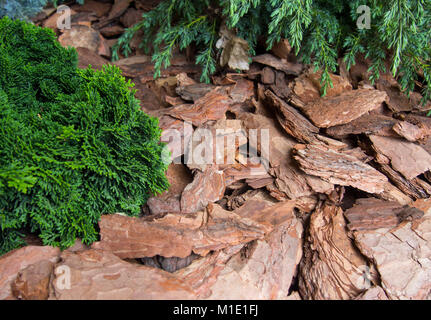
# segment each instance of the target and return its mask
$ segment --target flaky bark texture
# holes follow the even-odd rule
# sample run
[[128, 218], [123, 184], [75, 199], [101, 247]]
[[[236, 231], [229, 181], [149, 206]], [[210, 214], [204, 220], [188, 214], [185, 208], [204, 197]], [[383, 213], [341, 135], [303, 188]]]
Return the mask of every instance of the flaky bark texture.
[[371, 279], [364, 278], [364, 272], [367, 267], [367, 262], [353, 245], [345, 230], [345, 223], [342, 209], [332, 205], [322, 205], [311, 215], [309, 228], [307, 236], [305, 240], [304, 257], [300, 265], [299, 288], [301, 295], [304, 299], [316, 299], [320, 300], [329, 299], [350, 299], [354, 298], [369, 287]]
[[332, 97], [324, 97], [309, 103], [303, 108], [303, 112], [308, 116], [315, 125], [321, 128], [326, 128], [347, 123], [358, 118], [364, 114], [379, 107], [383, 102], [387, 100], [387, 96], [385, 92], [375, 90], [359, 89], [352, 91], [348, 91], [340, 95]]
[[372, 167], [360, 161], [355, 157], [342, 151], [337, 151], [317, 145], [312, 145], [299, 145], [295, 146], [295, 153], [294, 157], [298, 162], [303, 171], [310, 175], [317, 176], [330, 183], [354, 187], [370, 193], [380, 193], [384, 191], [384, 187], [387, 179], [384, 175]]
[[260, 224], [256, 223], [249, 219], [244, 219], [221, 209], [217, 204], [206, 211], [188, 215], [178, 214], [168, 214], [160, 218], [135, 218], [118, 215], [103, 216], [100, 222], [101, 240], [93, 244], [93, 248], [108, 250], [123, 258], [138, 258], [159, 255], [166, 257], [178, 257], [185, 258], [193, 252], [200, 255], [205, 255], [214, 250], [219, 250], [232, 245], [243, 244], [256, 239], [263, 238], [266, 228]]

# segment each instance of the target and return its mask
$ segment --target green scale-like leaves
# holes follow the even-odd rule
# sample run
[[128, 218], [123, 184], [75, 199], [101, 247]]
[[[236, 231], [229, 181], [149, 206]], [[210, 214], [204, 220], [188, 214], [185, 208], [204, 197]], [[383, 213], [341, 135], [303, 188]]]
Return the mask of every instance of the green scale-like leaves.
[[168, 182], [165, 176], [166, 165], [162, 161], [163, 146], [159, 142], [161, 131], [158, 126], [158, 120], [140, 111], [139, 101], [134, 98], [133, 84], [125, 81], [117, 67], [107, 66], [99, 72], [90, 68], [82, 70], [77, 68], [77, 57], [75, 49], [66, 49], [60, 46], [51, 30], [39, 28], [27, 23], [3, 18], [0, 22], [0, 222], [1, 229], [0, 254], [22, 244], [20, 229], [28, 227], [35, 232], [39, 232], [44, 244], [65, 247], [72, 245], [77, 237], [89, 244], [97, 239], [96, 226], [101, 214], [121, 212], [131, 215], [138, 215], [141, 207], [151, 194], [162, 192], [168, 188]]
[[[316, 69], [322, 69], [322, 95], [332, 84], [329, 74], [337, 71], [339, 57], [344, 57], [348, 67], [354, 64], [358, 54], [363, 54], [371, 63], [370, 70], [370, 81], [376, 81], [381, 73], [390, 71], [399, 81], [406, 94], [419, 87], [424, 97], [423, 103], [431, 97], [431, 45], [431, 0], [295, 0], [164, 0], [154, 9], [143, 14], [143, 20], [127, 30], [113, 49], [113, 59], [118, 58], [118, 50], [122, 49], [125, 56], [131, 52], [129, 45], [134, 33], [139, 30], [143, 30], [143, 46], [147, 48], [154, 47], [153, 60], [155, 64], [155, 76], [160, 75], [161, 68], [169, 66], [173, 46], [183, 48], [194, 42], [199, 51], [195, 62], [203, 67], [201, 80], [209, 82], [210, 76], [215, 70], [217, 52], [215, 45], [220, 27], [224, 23], [241, 37], [248, 41], [250, 48], [250, 54], [255, 54], [259, 40], [265, 39], [268, 50], [282, 38], [288, 38], [295, 52], [306, 63], [312, 63]], [[363, 13], [357, 9], [362, 5], [368, 5], [372, 22], [370, 29], [358, 29], [357, 22]], [[385, 64], [389, 60], [391, 64], [390, 70], [386, 70]]]

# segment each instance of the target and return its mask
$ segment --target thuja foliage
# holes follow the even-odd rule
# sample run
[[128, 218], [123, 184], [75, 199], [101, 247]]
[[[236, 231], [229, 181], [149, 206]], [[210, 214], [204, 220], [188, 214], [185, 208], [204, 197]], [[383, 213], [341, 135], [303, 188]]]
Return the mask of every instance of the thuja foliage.
[[151, 194], [164, 191], [169, 186], [165, 175], [166, 165], [162, 158], [164, 146], [159, 143], [161, 131], [158, 126], [158, 120], [141, 111], [130, 82], [126, 82], [117, 67], [107, 66], [101, 71], [77, 68], [77, 55], [76, 50], [63, 48], [56, 40], [54, 32], [24, 22], [6, 17], [0, 20], [0, 255], [23, 244], [21, 231], [26, 228], [38, 233], [45, 244], [64, 248], [72, 245], [77, 237], [89, 244], [97, 239], [96, 227], [101, 214], [121, 212], [130, 215], [138, 215], [141, 207]]
[[[55, 6], [61, 3], [65, 2], [65, 0], [0, 0], [0, 18], [7, 16], [13, 19], [29, 20], [41, 12], [45, 5], [51, 3]], [[84, 0], [77, 0], [76, 2], [80, 4], [84, 4]]]
[[[225, 23], [239, 35], [248, 41], [253, 54], [261, 37], [265, 37], [267, 50], [282, 38], [287, 38], [298, 55], [307, 63], [311, 63], [322, 70], [323, 95], [331, 83], [329, 73], [337, 71], [337, 58], [343, 56], [349, 68], [354, 64], [358, 54], [363, 54], [371, 60], [371, 81], [375, 81], [382, 72], [390, 71], [398, 78], [404, 90], [411, 91], [419, 81], [423, 89], [424, 100], [429, 99], [431, 92], [430, 42], [431, 10], [431, 0], [288, 0], [164, 0], [153, 10], [144, 14], [142, 21], [126, 31], [114, 49], [114, 59], [118, 57], [118, 50], [122, 50], [126, 57], [130, 50], [129, 43], [136, 31], [143, 30], [144, 37], [142, 45], [145, 49], [153, 46], [153, 57], [157, 77], [160, 73], [161, 67], [168, 67], [173, 48], [177, 46], [184, 48], [194, 43], [199, 50], [195, 61], [203, 68], [202, 80], [209, 82], [209, 76], [215, 71], [217, 52], [215, 45], [221, 23]], [[360, 5], [366, 5], [370, 8], [371, 18], [371, 29], [358, 29], [357, 22], [364, 12], [357, 12]], [[391, 61], [390, 70], [386, 70], [385, 61]]]
[[13, 19], [28, 19], [34, 16], [41, 11], [48, 1], [46, 0], [0, 0], [0, 17], [7, 16]]

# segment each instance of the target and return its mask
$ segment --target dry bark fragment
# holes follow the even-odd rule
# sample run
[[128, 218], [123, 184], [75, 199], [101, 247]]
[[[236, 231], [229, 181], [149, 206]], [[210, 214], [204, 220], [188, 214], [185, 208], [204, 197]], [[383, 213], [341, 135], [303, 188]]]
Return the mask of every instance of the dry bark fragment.
[[160, 116], [159, 125], [162, 130], [161, 141], [166, 142], [171, 153], [171, 159], [175, 159], [181, 156], [187, 152], [187, 147], [193, 135], [193, 128], [191, 124], [187, 124], [183, 121], [172, 117], [167, 115], [165, 115], [161, 117]]
[[78, 58], [78, 67], [81, 68], [86, 68], [90, 65], [91, 65], [93, 69], [97, 69], [98, 70], [102, 69], [102, 65], [106, 65], [111, 63], [106, 59], [102, 57], [98, 54], [85, 47], [79, 47], [77, 48]]
[[361, 199], [358, 199], [353, 207], [345, 211], [345, 216], [349, 222], [348, 227], [351, 230], [373, 230], [385, 227], [388, 228], [395, 227], [403, 221], [420, 219], [424, 215], [423, 211], [407, 205], [403, 206], [396, 202], [386, 201], [373, 198], [365, 198]]
[[181, 195], [186, 186], [193, 181], [193, 177], [186, 167], [182, 164], [175, 164], [171, 163], [168, 168], [166, 175], [168, 179], [170, 186], [168, 190], [163, 193], [148, 199], [147, 204], [150, 210], [151, 214], [174, 213], [181, 212], [180, 201]]
[[261, 82], [265, 84], [273, 84], [275, 81], [275, 73], [272, 68], [268, 67], [264, 67], [261, 73]]
[[218, 170], [213, 166], [208, 168], [203, 172], [198, 171], [195, 175], [193, 182], [186, 186], [181, 197], [181, 211], [185, 213], [193, 213], [203, 209], [211, 202], [215, 202], [223, 198], [226, 186], [225, 184], [223, 172]]
[[[128, 77], [139, 77], [141, 83], [145, 83], [149, 82], [154, 81], [154, 63], [150, 61], [143, 63], [138, 63], [131, 65], [125, 65], [120, 67], [123, 72], [123, 76]], [[182, 57], [175, 59], [175, 55], [171, 61], [171, 65], [167, 68], [161, 70], [161, 77], [177, 76], [180, 73], [185, 72], [194, 74], [200, 72], [200, 68], [196, 65], [191, 63], [184, 63]]]
[[108, 17], [107, 17], [103, 19], [95, 25], [95, 28], [99, 29], [104, 27], [117, 18], [119, 18], [128, 8], [132, 0], [115, 0], [113, 5], [109, 13]]
[[286, 75], [283, 72], [279, 71], [275, 71], [275, 83], [271, 85], [270, 86], [271, 90], [279, 97], [285, 99], [289, 98], [291, 94], [291, 90], [286, 79]]
[[204, 299], [210, 296], [212, 292], [211, 288], [217, 280], [220, 273], [225, 267], [226, 264], [232, 256], [238, 253], [245, 245], [237, 245], [225, 249], [213, 252], [202, 258], [195, 260], [192, 264], [185, 268], [175, 272], [175, 276], [189, 285], [195, 291], [198, 296], [198, 299]]
[[399, 122], [394, 118], [383, 115], [366, 114], [346, 124], [334, 126], [327, 129], [326, 132], [329, 135], [338, 138], [342, 138], [347, 136], [351, 134], [368, 134], [366, 135], [372, 134], [382, 136], [396, 136], [395, 132], [391, 129]]
[[181, 96], [182, 99], [189, 101], [196, 101], [215, 88], [213, 87], [215, 86], [208, 84], [203, 83], [199, 83], [197, 84], [192, 84], [184, 86], [178, 86], [176, 89], [176, 93]]
[[421, 128], [425, 130], [431, 130], [431, 118], [411, 113], [406, 115], [405, 114], [404, 120]]
[[110, 57], [110, 52], [107, 52], [107, 45], [105, 39], [101, 36], [99, 32], [90, 27], [82, 25], [75, 25], [70, 29], [66, 29], [62, 35], [58, 39], [61, 45], [65, 47], [70, 46], [77, 48], [78, 47], [83, 47], [88, 49], [93, 52], [106, 56]]
[[285, 61], [282, 60], [276, 57], [271, 54], [267, 53], [268, 54], [264, 54], [257, 56], [253, 57], [253, 62], [255, 62], [272, 67], [278, 70], [282, 71], [288, 75], [294, 75], [298, 76], [301, 72], [303, 67], [302, 64], [297, 64]]
[[[63, 14], [63, 12], [56, 12], [53, 14], [47, 19], [42, 23], [43, 27], [49, 28], [53, 30], [55, 33], [57, 30], [57, 23], [59, 19]], [[70, 12], [71, 16], [72, 16], [76, 14], [76, 10], [75, 12], [72, 8]]]
[[[223, 48], [222, 53], [220, 57], [220, 65], [223, 66], [228, 65], [229, 68], [236, 70], [236, 69], [243, 70], [249, 70], [249, 45], [247, 41], [237, 36], [230, 31], [228, 31], [222, 27], [220, 33], [222, 37], [216, 44], [217, 48]], [[224, 30], [226, 33], [222, 34]]]
[[370, 193], [380, 193], [384, 191], [384, 187], [387, 179], [384, 175], [370, 166], [360, 161], [355, 157], [343, 151], [337, 151], [315, 145], [299, 145], [295, 146], [295, 153], [294, 157], [298, 162], [302, 170], [308, 174], [319, 177], [325, 181], [335, 184], [347, 186], [351, 186]]
[[409, 180], [396, 171], [388, 164], [383, 162], [379, 162], [382, 157], [377, 157], [379, 164], [379, 170], [387, 176], [396, 187], [410, 197], [414, 199], [427, 198], [431, 192], [431, 186], [424, 181], [418, 178], [414, 178]]
[[413, 114], [409, 114], [405, 116], [404, 115], [403, 120], [416, 127], [407, 126], [407, 128], [411, 128], [413, 132], [406, 136], [405, 135], [406, 130], [400, 127], [400, 134], [408, 140], [412, 140], [417, 141], [422, 144], [426, 144], [431, 134], [431, 120], [430, 118], [417, 115]]
[[274, 176], [275, 180], [273, 184], [266, 187], [272, 193], [270, 194], [279, 200], [294, 199], [304, 196], [311, 196], [314, 192], [308, 184], [307, 181], [307, 176], [297, 167], [296, 163], [292, 160], [291, 155], [293, 148], [293, 144], [290, 144], [287, 140], [273, 138], [271, 142], [273, 149], [276, 149], [277, 153], [271, 153], [271, 165], [270, 174]]
[[390, 299], [416, 299], [421, 300], [430, 298], [431, 286], [431, 219], [430, 210], [431, 202], [428, 199], [424, 200], [419, 200], [412, 205], [425, 212], [424, 216], [418, 220], [411, 221], [407, 221], [395, 228], [383, 228], [375, 230], [362, 230], [354, 231], [353, 235], [356, 245], [367, 258], [373, 261], [380, 275], [382, 288]]
[[[305, 104], [312, 102], [321, 98], [321, 85], [320, 81], [321, 77], [321, 71], [315, 73], [311, 70], [310, 70], [298, 76], [295, 80], [293, 91], [294, 95]], [[330, 97], [339, 95], [346, 91], [351, 91], [352, 87], [349, 81], [337, 75], [331, 74], [330, 77], [334, 87], [328, 87], [326, 96]]]
[[301, 142], [311, 142], [314, 138], [315, 134], [319, 132], [319, 129], [310, 122], [294, 108], [290, 106], [285, 102], [270, 91], [268, 90], [264, 92], [268, 102], [278, 111], [277, 118], [282, 127], [284, 128], [287, 133], [296, 139]]
[[[261, 115], [249, 114], [241, 114], [240, 116], [246, 129], [268, 130], [269, 136], [269, 157], [268, 161], [270, 166], [269, 172], [275, 179], [274, 183], [267, 185], [266, 187], [276, 199], [280, 200], [295, 199], [305, 196], [310, 196], [314, 194], [313, 188], [308, 184], [306, 174], [301, 171], [291, 156], [293, 147], [296, 143], [293, 139], [287, 136], [273, 119]], [[333, 189], [333, 185], [319, 179], [320, 185], [319, 190], [324, 189], [329, 191]], [[261, 151], [258, 147], [259, 153]]]
[[188, 168], [192, 169], [198, 169], [203, 172], [209, 167], [214, 165], [220, 170], [241, 164], [248, 165], [249, 160], [241, 156], [247, 153], [247, 133], [243, 128], [240, 120], [232, 119], [221, 119], [215, 122], [210, 122], [196, 129], [186, 148], [185, 159]]
[[185, 103], [185, 102], [182, 98], [178, 97], [172, 97], [168, 95], [165, 96], [165, 101], [168, 105], [173, 106], [175, 106], [180, 105]]
[[250, 220], [239, 216], [231, 212], [225, 211], [217, 205], [209, 205], [206, 211], [188, 215], [180, 214], [168, 214], [162, 217], [135, 218], [118, 215], [106, 215], [102, 217], [99, 223], [100, 228], [101, 240], [93, 244], [93, 248], [107, 250], [122, 258], [133, 258], [152, 257], [158, 255], [165, 257], [175, 257], [184, 258], [189, 256], [193, 253], [203, 256], [214, 250], [220, 250], [234, 245], [243, 244], [263, 237], [268, 228]]
[[283, 299], [287, 298], [292, 280], [295, 275], [297, 266], [302, 256], [302, 225], [295, 217], [294, 213], [295, 201], [290, 201], [274, 204], [265, 200], [261, 200], [256, 197], [248, 200], [244, 205], [234, 212], [239, 215], [253, 220], [274, 229], [264, 239], [258, 240], [246, 246], [243, 250], [232, 257], [221, 272], [211, 290], [212, 294], [206, 298], [213, 299]]
[[376, 83], [376, 88], [387, 93], [389, 98], [387, 102], [388, 107], [394, 112], [411, 111], [413, 108], [413, 106], [409, 99], [400, 89], [400, 87], [396, 80], [391, 77], [390, 79], [386, 79], [383, 77]]
[[229, 95], [232, 99], [234, 103], [243, 103], [248, 100], [252, 98], [254, 95], [254, 82], [244, 79], [239, 79], [229, 92]]
[[231, 210], [235, 210], [242, 206], [246, 203], [253, 203], [257, 206], [256, 210], [263, 210], [267, 206], [272, 205], [278, 201], [273, 198], [264, 190], [260, 189], [261, 190], [249, 190], [244, 193], [238, 194], [233, 193], [231, 196], [227, 196], [227, 207]]
[[[162, 270], [141, 265], [130, 263], [122, 260], [110, 252], [99, 250], [88, 250], [83, 252], [74, 253], [65, 251], [62, 255], [62, 261], [57, 267], [58, 271], [57, 276], [53, 278], [50, 299], [55, 300], [150, 300], [155, 299], [178, 300], [183, 300], [197, 299], [194, 290], [182, 280], [171, 274]], [[61, 268], [67, 267], [71, 275], [70, 287], [62, 285], [62, 276], [64, 272]]]
[[427, 137], [431, 135], [431, 131], [417, 126], [406, 121], [402, 121], [394, 125], [393, 130], [400, 136], [411, 142], [415, 142], [417, 141], [426, 139]]
[[26, 268], [20, 272], [15, 280], [12, 285], [12, 291], [15, 297], [19, 299], [28, 300], [44, 300], [48, 299], [49, 295], [49, 288], [50, 278], [53, 271], [54, 263], [48, 260], [44, 260], [37, 263], [31, 265]]
[[251, 181], [257, 180], [268, 179], [273, 180], [271, 176], [268, 173], [265, 167], [261, 164], [255, 164], [257, 165], [252, 164], [242, 165], [237, 166], [231, 166], [227, 168], [223, 171], [225, 179], [226, 186], [228, 186], [242, 180], [253, 180]]
[[364, 279], [364, 271], [368, 264], [353, 245], [345, 230], [345, 223], [342, 209], [332, 205], [322, 205], [311, 216], [309, 229], [304, 250], [304, 257], [300, 264], [299, 287], [299, 291], [304, 299], [315, 299], [319, 300], [338, 299], [350, 299], [354, 298], [371, 286], [371, 281], [375, 281], [374, 275], [369, 279]]
[[411, 203], [412, 199], [407, 194], [403, 192], [395, 186], [390, 182], [388, 181], [385, 185], [385, 190], [381, 193], [377, 195], [380, 198], [387, 201], [395, 201], [403, 205], [405, 205]]
[[60, 249], [48, 246], [27, 246], [22, 248], [11, 251], [5, 254], [0, 257], [0, 299], [5, 300], [14, 299], [11, 289], [11, 285], [17, 276], [19, 272], [31, 265], [39, 263], [41, 261], [49, 261], [54, 263], [58, 261], [60, 253]]
[[166, 112], [169, 116], [191, 122], [196, 126], [200, 126], [210, 120], [218, 120], [224, 118], [229, 106], [233, 103], [233, 100], [219, 88], [215, 88], [215, 89], [207, 93], [193, 104], [182, 105], [174, 107]]
[[128, 8], [126, 12], [120, 17], [120, 22], [127, 28], [129, 28], [136, 24], [138, 22], [142, 20], [142, 16], [144, 12], [143, 10], [137, 10], [134, 8]]
[[388, 158], [392, 167], [403, 175], [406, 179], [412, 179], [421, 174], [431, 169], [431, 155], [418, 145], [413, 143], [394, 138], [370, 135], [370, 139], [376, 152], [382, 154]]
[[272, 53], [276, 56], [281, 59], [287, 59], [290, 54], [291, 50], [291, 47], [289, 42], [288, 39], [281, 39], [280, 41], [275, 44], [274, 45], [271, 50]]
[[383, 102], [387, 100], [387, 94], [384, 92], [376, 90], [358, 89], [359, 90], [348, 91], [333, 97], [324, 97], [312, 102], [306, 104], [302, 110], [310, 119], [315, 125], [322, 128], [326, 128], [351, 122], [370, 111], [379, 107]]
[[124, 29], [122, 26], [118, 25], [114, 25], [112, 26], [107, 26], [99, 30], [102, 35], [109, 38], [111, 37], [115, 37], [121, 35], [123, 32], [124, 34]]

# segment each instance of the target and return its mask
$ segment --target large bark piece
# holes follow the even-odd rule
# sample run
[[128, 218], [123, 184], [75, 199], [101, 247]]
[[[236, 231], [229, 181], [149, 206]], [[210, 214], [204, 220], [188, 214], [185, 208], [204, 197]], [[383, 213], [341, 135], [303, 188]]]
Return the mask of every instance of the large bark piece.
[[181, 96], [181, 98], [188, 101], [192, 101], [194, 102], [201, 98], [206, 94], [214, 89], [214, 86], [209, 84], [201, 83], [197, 83], [199, 84], [192, 84], [185, 86], [177, 86], [176, 91], [177, 94]]
[[[310, 70], [302, 74], [297, 78], [295, 80], [294, 84], [293, 93], [301, 102], [305, 104], [313, 102], [321, 98], [321, 72], [317, 72], [315, 73]], [[352, 90], [352, 86], [349, 81], [340, 76], [334, 74], [329, 74], [334, 87], [328, 87], [326, 95], [327, 97], [331, 97], [339, 95], [344, 92]]]
[[345, 300], [354, 298], [360, 294], [363, 290], [367, 289], [372, 285], [364, 277], [364, 273], [367, 263], [354, 246], [348, 236], [345, 229], [345, 223], [342, 209], [332, 205], [325, 205], [318, 208], [311, 216], [309, 229], [304, 250], [304, 257], [300, 265], [299, 288], [301, 295], [304, 299], [313, 299], [322, 300], [341, 299]]
[[271, 90], [279, 97], [285, 99], [287, 99], [291, 94], [291, 90], [288, 84], [288, 79], [287, 81], [286, 76], [283, 72], [279, 71], [275, 71], [275, 83], [271, 85], [270, 86]]
[[[272, 176], [268, 173], [265, 167], [261, 164], [253, 165], [255, 164], [249, 164], [245, 165], [241, 165], [229, 167], [223, 171], [224, 173], [224, 179], [227, 187], [228, 186], [237, 182], [243, 180], [250, 185], [255, 185], [263, 184], [263, 186], [272, 182], [273, 180]], [[259, 187], [258, 188], [262, 187], [262, 185]]]
[[385, 186], [385, 190], [380, 194], [377, 196], [380, 198], [387, 201], [395, 201], [401, 204], [401, 205], [405, 205], [411, 203], [412, 199], [407, 194], [403, 192], [395, 186], [390, 182], [387, 182]]
[[327, 129], [326, 132], [329, 135], [338, 138], [342, 138], [347, 136], [351, 134], [357, 135], [361, 134], [365, 134], [369, 135], [372, 134], [382, 136], [394, 136], [398, 135], [391, 129], [399, 122], [395, 119], [384, 115], [372, 114], [366, 114], [346, 124], [334, 126]]
[[173, 274], [192, 288], [197, 295], [198, 299], [204, 299], [209, 297], [212, 293], [211, 287], [216, 283], [218, 277], [225, 267], [227, 262], [236, 254], [240, 252], [244, 245], [237, 245], [225, 249], [213, 252], [202, 258], [195, 260], [192, 264], [185, 268], [177, 271]]
[[210, 203], [220, 200], [224, 195], [226, 188], [223, 171], [219, 171], [213, 165], [202, 172], [198, 171], [195, 175], [193, 182], [186, 186], [181, 197], [181, 211], [184, 213], [193, 213], [202, 210]]
[[379, 164], [379, 168], [380, 172], [384, 173], [397, 188], [413, 199], [427, 198], [431, 193], [431, 187], [428, 183], [424, 181], [419, 178], [407, 179], [402, 175], [398, 172], [393, 169], [388, 163], [388, 159], [383, 156], [378, 155], [380, 156], [376, 157]]
[[296, 143], [293, 139], [287, 136], [273, 119], [260, 115], [245, 114], [241, 116], [244, 123], [244, 127], [248, 129], [268, 130], [269, 136], [269, 159], [267, 159], [269, 163], [269, 172], [275, 179], [273, 183], [266, 186], [272, 196], [279, 200], [295, 199], [306, 196], [311, 196], [316, 192], [320, 192], [324, 193], [332, 191], [333, 185], [318, 178], [308, 176], [300, 170], [295, 162], [292, 158], [292, 152], [293, 148]]
[[430, 128], [422, 127], [420, 127], [416, 125], [406, 121], [402, 121], [394, 125], [393, 129], [399, 136], [403, 137], [410, 142], [423, 141], [428, 137], [431, 135], [431, 131]]
[[88, 26], [82, 25], [75, 25], [70, 29], [66, 29], [64, 33], [58, 39], [61, 45], [65, 47], [71, 46], [76, 48], [80, 47], [84, 47], [93, 52], [99, 54], [103, 56], [109, 57], [110, 53], [105, 40], [98, 31]]
[[[147, 58], [143, 57], [144, 58], [136, 58], [138, 61], [135, 60], [133, 64], [128, 63], [124, 65], [119, 65], [123, 72], [123, 76], [130, 77], [137, 77], [141, 83], [147, 83], [154, 80], [154, 65], [151, 61], [143, 62]], [[201, 69], [194, 63], [187, 63], [186, 58], [181, 55], [174, 55], [171, 60], [171, 65], [165, 69], [161, 69], [161, 77], [177, 76], [179, 74], [186, 72], [191, 74], [200, 72]]]
[[88, 68], [90, 64], [92, 68], [98, 70], [102, 69], [102, 66], [110, 64], [110, 62], [96, 53], [85, 47], [77, 47], [76, 50], [78, 54], [78, 67], [81, 68]]
[[400, 88], [399, 83], [394, 79], [390, 75], [390, 79], [384, 79], [388, 77], [387, 76], [379, 79], [376, 85], [376, 89], [387, 92], [389, 98], [387, 102], [388, 107], [394, 112], [412, 111], [413, 105], [407, 96]]
[[362, 253], [369, 259], [374, 262], [381, 278], [382, 287], [390, 299], [431, 299], [431, 212], [429, 209], [431, 206], [429, 199], [425, 200], [419, 200], [412, 205], [425, 212], [424, 216], [418, 220], [407, 221], [395, 228], [382, 228], [375, 230], [362, 230], [354, 231], [353, 234], [356, 244]]
[[211, 122], [195, 130], [186, 148], [187, 151], [184, 160], [190, 170], [197, 169], [201, 171], [205, 171], [212, 166], [220, 170], [230, 167], [239, 163], [246, 164], [246, 159], [240, 155], [240, 147], [247, 149], [247, 133], [244, 129], [240, 120], [234, 119], [219, 119], [221, 120]]
[[380, 193], [384, 191], [385, 184], [387, 183], [387, 178], [377, 170], [359, 160], [345, 151], [337, 151], [317, 145], [312, 145], [299, 145], [295, 146], [295, 153], [294, 157], [298, 162], [303, 171], [310, 175], [317, 176], [326, 181], [335, 184], [349, 186], [371, 193]]
[[211, 288], [211, 294], [206, 298], [214, 299], [287, 299], [292, 280], [296, 273], [296, 268], [302, 256], [302, 223], [296, 219], [294, 213], [295, 201], [282, 202], [275, 205], [266, 201], [252, 198], [241, 207], [235, 211], [240, 216], [252, 219], [273, 229], [264, 239], [258, 240], [250, 244], [230, 259]]
[[402, 118], [405, 120], [399, 127], [394, 127], [394, 131], [395, 131], [401, 136], [410, 141], [417, 141], [422, 144], [426, 144], [430, 140], [429, 138], [431, 134], [431, 119], [428, 117], [421, 116], [414, 114], [408, 114]]
[[267, 228], [249, 219], [242, 218], [235, 214], [223, 210], [217, 205], [209, 205], [206, 211], [188, 215], [178, 214], [168, 214], [162, 217], [136, 218], [117, 215], [107, 215], [102, 217], [99, 223], [100, 228], [101, 240], [93, 245], [94, 248], [107, 250], [112, 252], [121, 258], [133, 258], [152, 257], [158, 255], [165, 257], [175, 257], [184, 258], [189, 256], [193, 253], [204, 256], [213, 250], [220, 250], [227, 247], [246, 243], [263, 237]]
[[286, 61], [284, 61], [278, 58], [271, 54], [266, 53], [258, 56], [253, 57], [253, 62], [255, 62], [272, 67], [278, 70], [282, 71], [288, 75], [299, 75], [302, 70], [303, 66], [300, 64], [296, 64]]
[[406, 179], [412, 179], [421, 174], [431, 169], [431, 155], [418, 145], [413, 143], [394, 138], [377, 136], [371, 135], [370, 139], [376, 152], [382, 154], [388, 158], [393, 169], [394, 169], [401, 173]]
[[419, 219], [424, 215], [423, 211], [416, 208], [405, 205], [403, 206], [396, 202], [386, 201], [373, 198], [365, 198], [361, 199], [358, 199], [353, 207], [345, 211], [345, 216], [349, 222], [348, 227], [351, 231], [358, 230], [373, 230], [381, 228], [388, 228], [395, 227], [404, 221], [415, 220]]
[[224, 118], [229, 106], [233, 103], [233, 100], [219, 88], [215, 88], [215, 89], [207, 93], [193, 104], [182, 105], [174, 107], [166, 112], [166, 113], [175, 118], [182, 119], [182, 120], [192, 122], [194, 126], [199, 126], [210, 120], [218, 120]]
[[276, 56], [281, 59], [287, 59], [289, 56], [291, 52], [291, 47], [289, 42], [288, 39], [281, 39], [279, 42], [275, 43], [273, 47], [271, 48], [271, 52]]
[[[67, 251], [62, 254], [62, 262], [56, 266], [57, 276], [53, 278], [50, 299], [55, 300], [150, 300], [154, 299], [173, 300], [185, 300], [196, 299], [196, 295], [190, 286], [170, 273], [158, 269], [126, 262], [109, 252], [100, 250], [89, 250], [82, 252], [74, 253]], [[70, 276], [70, 283], [64, 281], [64, 269]]]
[[234, 103], [243, 103], [248, 100], [253, 96], [254, 96], [254, 82], [244, 79], [239, 79], [229, 92], [229, 95], [232, 99]]
[[379, 107], [383, 102], [387, 100], [387, 96], [385, 92], [375, 90], [359, 89], [352, 91], [348, 91], [340, 95], [332, 97], [324, 97], [312, 102], [308, 103], [303, 109], [304, 112], [317, 127], [326, 128], [347, 123], [358, 118], [366, 113]]
[[300, 142], [306, 143], [312, 141], [315, 135], [320, 130], [311, 123], [302, 115], [294, 108], [289, 105], [270, 91], [268, 89], [265, 93], [268, 102], [275, 108], [278, 113], [277, 117], [281, 125], [287, 133], [296, 139]]

